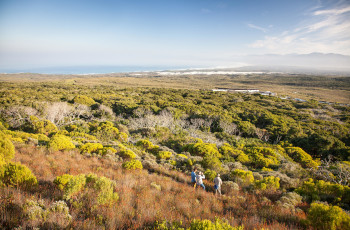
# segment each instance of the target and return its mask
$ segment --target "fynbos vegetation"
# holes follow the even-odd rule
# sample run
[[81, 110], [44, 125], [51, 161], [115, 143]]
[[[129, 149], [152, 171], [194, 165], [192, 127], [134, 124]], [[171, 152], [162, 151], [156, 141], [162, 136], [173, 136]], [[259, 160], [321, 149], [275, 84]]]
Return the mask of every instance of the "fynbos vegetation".
[[[0, 83], [0, 222], [4, 229], [38, 228], [45, 229], [231, 229], [350, 229], [350, 157], [350, 108], [345, 105], [320, 103], [314, 100], [303, 102], [253, 94], [240, 94], [182, 89], [120, 88], [114, 86], [74, 84], [59, 82], [39, 83]], [[205, 190], [192, 188], [190, 174], [194, 167], [205, 174]], [[214, 196], [213, 180], [220, 173], [222, 180], [222, 196]]]

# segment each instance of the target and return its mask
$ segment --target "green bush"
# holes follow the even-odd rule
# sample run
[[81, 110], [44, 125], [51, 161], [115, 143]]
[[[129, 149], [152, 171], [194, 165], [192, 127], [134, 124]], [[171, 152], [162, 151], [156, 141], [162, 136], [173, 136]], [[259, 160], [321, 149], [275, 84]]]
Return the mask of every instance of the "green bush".
[[308, 214], [307, 218], [310, 223], [315, 229], [326, 230], [335, 230], [350, 229], [350, 216], [339, 207], [325, 204], [321, 203], [312, 203], [310, 209], [308, 210]]
[[105, 177], [98, 177], [97, 175], [93, 174], [88, 174], [90, 175], [86, 175], [86, 187], [92, 188], [97, 195], [97, 202], [99, 205], [103, 205], [107, 204], [111, 205], [112, 203], [117, 202], [119, 198], [118, 193], [117, 193], [113, 191], [116, 187], [116, 183], [113, 181]]
[[91, 140], [95, 141], [98, 139], [95, 136], [80, 132], [69, 132], [68, 135], [72, 138], [83, 138], [87, 140]]
[[59, 224], [60, 227], [65, 228], [70, 222], [72, 218], [72, 217], [69, 213], [69, 209], [67, 205], [64, 201], [56, 201], [49, 206], [50, 207], [45, 206], [43, 200], [27, 200], [24, 206], [24, 213], [26, 217], [30, 220], [39, 222], [42, 224], [46, 222], [52, 218], [54, 220], [59, 222], [54, 224]]
[[128, 141], [128, 137], [127, 133], [123, 132], [119, 132], [118, 139], [120, 142], [127, 142]]
[[6, 165], [6, 163], [3, 157], [0, 155], [0, 169], [5, 163]]
[[127, 159], [134, 159], [136, 156], [136, 154], [132, 151], [128, 149], [124, 146], [121, 144], [119, 144], [118, 147], [119, 151], [118, 152], [118, 156], [119, 154], [122, 158]]
[[22, 143], [26, 141], [30, 138], [40, 141], [48, 142], [50, 139], [49, 137], [43, 134], [38, 134], [28, 133], [21, 131], [16, 131], [6, 130], [1, 131], [6, 135], [8, 135], [12, 140], [16, 140], [18, 142]]
[[15, 148], [11, 141], [6, 137], [6, 135], [1, 132], [0, 133], [0, 159], [1, 159], [5, 162], [9, 161], [14, 158], [15, 152]]
[[45, 208], [45, 206], [43, 200], [35, 201], [37, 200], [27, 200], [24, 206], [24, 213], [26, 217], [30, 220], [44, 220], [46, 219], [48, 215], [48, 211]]
[[70, 137], [69, 137], [62, 135], [54, 135], [50, 140], [47, 145], [48, 148], [54, 151], [61, 150], [67, 150], [74, 149], [75, 147], [75, 146], [71, 141]]
[[73, 196], [77, 197], [78, 194], [88, 190], [92, 190], [96, 198], [95, 202], [99, 205], [111, 204], [114, 202], [118, 201], [119, 197], [117, 193], [114, 191], [116, 187], [116, 183], [113, 181], [105, 177], [99, 177], [94, 174], [90, 174], [86, 175], [82, 174], [74, 176], [68, 174], [64, 174], [64, 175], [56, 177], [54, 181], [58, 188], [64, 192], [63, 198], [66, 200], [70, 200]]
[[238, 182], [245, 185], [248, 185], [254, 182], [254, 177], [252, 171], [247, 171], [239, 169], [235, 169], [235, 170], [231, 172], [231, 176]]
[[313, 161], [312, 157], [299, 147], [289, 147], [285, 148], [287, 154], [295, 161], [301, 164], [302, 167], [307, 168], [317, 168], [317, 167], [319, 164], [317, 162]]
[[159, 151], [157, 155], [158, 158], [161, 159], [169, 159], [172, 155], [172, 153], [168, 151]]
[[330, 202], [334, 204], [340, 204], [344, 203], [345, 204], [350, 202], [350, 187], [334, 183], [326, 182], [322, 180], [317, 180], [309, 179], [302, 184], [302, 186], [296, 189], [296, 192], [305, 197], [309, 202], [321, 200], [321, 201], [325, 201]]
[[156, 222], [154, 228], [156, 230], [184, 230], [186, 229], [182, 227], [182, 221], [178, 222], [177, 221], [173, 222], [169, 222], [165, 220], [161, 222], [157, 221]]
[[249, 164], [251, 161], [249, 157], [249, 156], [242, 152], [243, 153], [240, 153], [236, 159], [238, 161], [242, 163], [243, 164]]
[[0, 186], [19, 187], [23, 187], [21, 186], [27, 187], [32, 186], [37, 184], [37, 180], [35, 176], [32, 174], [31, 170], [24, 165], [23, 165], [19, 163], [15, 163], [9, 162], [11, 163], [3, 164], [0, 168]]
[[230, 145], [226, 143], [225, 143], [219, 148], [219, 152], [224, 156], [227, 156], [236, 157], [241, 154], [244, 153], [242, 150], [236, 149]]
[[185, 151], [189, 151], [191, 154], [204, 157], [205, 156], [210, 156], [208, 155], [214, 156], [219, 158], [222, 157], [222, 156], [217, 148], [218, 147], [214, 144], [210, 143], [197, 142], [199, 143], [195, 143], [187, 145], [182, 149]]
[[153, 143], [148, 140], [141, 139], [143, 140], [139, 140], [136, 144], [136, 146], [139, 146], [147, 150], [151, 150], [154, 146]]
[[128, 170], [132, 170], [141, 169], [143, 168], [141, 161], [137, 160], [132, 160], [128, 161], [125, 161], [122, 165], [122, 167]]
[[91, 154], [92, 153], [97, 153], [103, 149], [103, 145], [99, 143], [87, 143], [85, 144], [80, 146], [79, 149], [80, 149], [82, 154], [87, 153]]
[[68, 218], [66, 219], [71, 219], [71, 216], [69, 214], [69, 209], [65, 201], [59, 200], [61, 201], [56, 201], [50, 205], [50, 209], [49, 207], [50, 212], [55, 213], [62, 213]]
[[187, 229], [190, 230], [242, 230], [244, 229], [243, 226], [233, 227], [227, 222], [217, 218], [214, 223], [209, 220], [203, 219], [205, 220], [197, 220], [195, 219], [191, 221], [190, 228]]
[[[81, 175], [74, 176], [68, 180], [69, 181], [64, 184], [66, 185], [60, 184], [58, 184], [59, 187], [63, 187], [63, 193], [64, 191], [63, 198], [63, 199], [68, 200], [70, 200], [72, 196], [77, 194], [82, 191], [86, 183], [86, 179], [84, 174], [79, 174]], [[66, 182], [64, 181], [60, 180], [63, 182]], [[57, 179], [56, 177], [55, 181]]]
[[97, 154], [103, 156], [107, 154], [113, 154], [117, 152], [117, 150], [111, 147], [104, 147], [102, 144], [98, 143], [87, 143], [85, 144], [80, 146], [79, 149], [80, 149], [82, 154]]
[[143, 140], [139, 140], [136, 144], [136, 146], [138, 146], [144, 149], [149, 152], [154, 153], [152, 154], [157, 154], [159, 150], [159, 146], [158, 145], [154, 145], [153, 143], [148, 140], [142, 139]]
[[0, 122], [0, 132], [2, 130], [6, 130], [6, 127], [2, 124], [4, 123]]
[[53, 183], [57, 185], [60, 190], [64, 190], [64, 189], [66, 185], [74, 176], [69, 174], [65, 174], [61, 176], [57, 176], [54, 180]]
[[106, 155], [107, 154], [114, 154], [118, 151], [112, 147], [103, 147], [103, 149], [98, 151], [98, 154], [102, 156]]
[[200, 220], [194, 219], [191, 221], [190, 226], [189, 228], [184, 228], [182, 222], [170, 222], [164, 221], [160, 223], [157, 221], [155, 225], [155, 229], [160, 230], [212, 230], [243, 230], [244, 228], [243, 226], [233, 227], [225, 220], [220, 219], [216, 218], [217, 219], [213, 222], [209, 220], [205, 219]]
[[274, 190], [279, 189], [280, 185], [279, 180], [280, 182], [280, 178], [272, 176], [267, 176], [269, 177], [266, 177], [261, 180], [255, 181], [255, 186], [257, 189], [264, 190]]
[[90, 174], [86, 175], [82, 174], [74, 176], [68, 174], [64, 174], [55, 178], [54, 182], [64, 193], [63, 198], [66, 200], [70, 200], [73, 196], [76, 197], [86, 189], [91, 189], [96, 196], [96, 203], [100, 205], [106, 204], [110, 204], [117, 201], [119, 198], [117, 193], [113, 192], [116, 186], [115, 182], [105, 177], [99, 177], [94, 174]]
[[30, 119], [32, 126], [33, 132], [36, 133], [48, 135], [49, 134], [58, 132], [58, 130], [57, 126], [50, 121], [48, 120], [41, 120], [38, 118], [34, 116], [31, 116]]
[[204, 174], [207, 180], [212, 181], [213, 181], [217, 174], [215, 171], [208, 169], [204, 172]]
[[261, 169], [263, 172], [269, 172], [273, 171], [273, 169], [264, 167]]
[[182, 158], [188, 159], [188, 156], [187, 156], [183, 154], [178, 154], [175, 156]]
[[65, 228], [68, 226], [72, 219], [72, 217], [69, 213], [69, 209], [65, 201], [59, 200], [61, 201], [56, 201], [50, 205], [49, 210], [48, 218], [51, 218], [49, 217], [53, 216], [55, 220], [58, 216], [59, 218], [58, 223], [61, 228]]
[[87, 96], [83, 95], [78, 95], [73, 98], [73, 103], [81, 104], [90, 106], [94, 104], [96, 104], [96, 102], [91, 98]]
[[253, 148], [248, 148], [246, 149], [251, 160], [251, 164], [258, 168], [268, 167], [271, 165], [278, 165], [279, 163], [275, 152], [273, 149], [265, 147], [251, 147]]
[[106, 121], [105, 122], [97, 123], [98, 122], [90, 123], [89, 123], [91, 134], [92, 134], [98, 138], [99, 140], [106, 141], [113, 141], [117, 140], [119, 141], [123, 141], [123, 142], [127, 140], [127, 134], [123, 133], [120, 133], [118, 129], [115, 127], [114, 126], [112, 122]]
[[294, 192], [289, 192], [285, 194], [284, 194], [277, 203], [283, 207], [291, 210], [295, 210], [295, 206], [296, 206], [302, 202], [302, 196]]
[[241, 132], [242, 132], [244, 137], [254, 136], [256, 132], [256, 128], [254, 124], [253, 124], [248, 121], [242, 121], [238, 122], [238, 127]]
[[222, 162], [218, 159], [220, 158], [218, 158], [213, 155], [207, 155], [203, 157], [203, 161], [200, 163], [204, 166], [203, 167], [211, 169], [216, 171], [220, 171], [222, 168]]

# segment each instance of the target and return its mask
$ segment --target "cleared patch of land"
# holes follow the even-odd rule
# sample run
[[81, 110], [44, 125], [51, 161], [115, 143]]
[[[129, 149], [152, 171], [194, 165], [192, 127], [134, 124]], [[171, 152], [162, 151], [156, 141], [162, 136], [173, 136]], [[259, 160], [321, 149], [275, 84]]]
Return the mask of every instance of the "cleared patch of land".
[[251, 88], [258, 89], [261, 91], [269, 91], [277, 93], [280, 96], [288, 96], [293, 98], [312, 99], [323, 101], [343, 103], [350, 103], [350, 76], [326, 76], [295, 74], [259, 74], [237, 75], [177, 75], [179, 76], [164, 75], [148, 72], [150, 73], [140, 73], [136, 74], [130, 73], [101, 74], [83, 75], [60, 75], [38, 74], [27, 73], [15, 74], [0, 74], [0, 81], [13, 82], [22, 82], [30, 81], [37, 82], [55, 81], [64, 82], [68, 84], [87, 85], [114, 85], [119, 88], [132, 87], [169, 88], [201, 89], [208, 90], [218, 87], [246, 89]]

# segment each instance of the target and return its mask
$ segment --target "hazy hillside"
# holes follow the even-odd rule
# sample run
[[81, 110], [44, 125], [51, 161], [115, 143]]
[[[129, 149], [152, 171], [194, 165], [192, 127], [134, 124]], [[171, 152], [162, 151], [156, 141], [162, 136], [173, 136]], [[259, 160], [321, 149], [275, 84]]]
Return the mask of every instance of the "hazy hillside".
[[350, 56], [346, 55], [337, 54], [329, 53], [312, 53], [308, 54], [292, 54], [280, 55], [276, 54], [256, 55], [252, 55], [240, 57], [234, 57], [233, 59], [237, 61], [244, 62], [250, 65], [254, 65], [266, 68], [270, 70], [275, 70], [295, 72], [300, 73], [304, 72], [311, 73], [316, 73], [320, 74], [322, 73], [345, 74], [349, 74], [350, 70]]

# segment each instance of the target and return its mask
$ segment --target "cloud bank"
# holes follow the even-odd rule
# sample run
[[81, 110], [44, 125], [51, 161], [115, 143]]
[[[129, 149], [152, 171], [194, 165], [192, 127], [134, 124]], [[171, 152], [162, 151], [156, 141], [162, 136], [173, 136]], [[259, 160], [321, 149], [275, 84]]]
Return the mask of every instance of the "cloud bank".
[[282, 54], [293, 53], [310, 53], [314, 52], [331, 53], [337, 53], [346, 55], [350, 55], [350, 4], [348, 1], [347, 3], [332, 9], [320, 10], [315, 9], [310, 14], [309, 20], [305, 21], [302, 25], [291, 30], [285, 31], [276, 35], [266, 35], [264, 39], [258, 40], [249, 45], [250, 47], [260, 49], [266, 52]]

